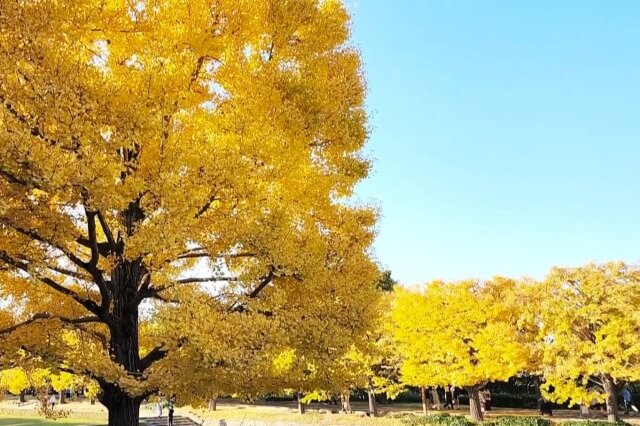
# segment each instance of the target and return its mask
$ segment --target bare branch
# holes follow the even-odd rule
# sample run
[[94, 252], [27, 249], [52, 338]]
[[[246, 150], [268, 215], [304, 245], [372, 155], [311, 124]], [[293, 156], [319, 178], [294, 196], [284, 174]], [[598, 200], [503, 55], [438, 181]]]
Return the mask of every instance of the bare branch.
[[218, 277], [214, 276], [212, 277], [203, 277], [201, 278], [197, 277], [193, 277], [181, 279], [175, 282], [181, 284], [194, 283], [216, 282], [218, 281], [238, 281], [238, 277]]
[[193, 249], [195, 250], [188, 251], [180, 255], [179, 255], [177, 259], [198, 258], [206, 258], [204, 257], [222, 259], [231, 258], [254, 257], [258, 254], [249, 252], [245, 253], [227, 254], [211, 255], [210, 253], [203, 251], [205, 249]]
[[270, 284], [275, 277], [273, 268], [270, 268], [268, 274], [260, 280], [260, 282], [258, 286], [250, 293], [248, 295], [249, 298], [256, 298], [259, 294], [266, 286]]
[[181, 302], [180, 300], [176, 299], [169, 299], [161, 295], [156, 291], [148, 291], [145, 296], [144, 298], [148, 298], [155, 299], [161, 301], [165, 303], [169, 303], [180, 304]]

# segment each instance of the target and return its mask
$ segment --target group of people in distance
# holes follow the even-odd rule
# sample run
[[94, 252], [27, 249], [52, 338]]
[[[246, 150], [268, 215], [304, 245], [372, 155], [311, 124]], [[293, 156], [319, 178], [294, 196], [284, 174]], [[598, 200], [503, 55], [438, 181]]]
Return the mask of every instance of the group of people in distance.
[[[632, 398], [632, 394], [629, 388], [625, 387], [621, 393], [622, 401], [624, 405], [624, 414], [628, 415], [632, 412], [638, 413], [639, 409], [633, 404]], [[492, 401], [491, 393], [488, 388], [484, 388], [479, 393], [480, 410], [483, 412], [491, 411]], [[455, 387], [444, 387], [444, 409], [454, 409]], [[538, 406], [540, 415], [546, 415], [553, 416], [553, 403], [541, 396], [538, 401]], [[438, 408], [440, 398], [437, 389], [433, 389], [429, 398], [432, 403], [432, 408]], [[603, 412], [606, 406], [604, 403], [593, 403], [590, 408], [600, 408]], [[589, 406], [585, 407], [588, 411]]]
[[173, 426], [173, 421], [176, 399], [174, 395], [168, 398], [164, 398], [160, 394], [156, 403], [157, 417], [161, 417], [163, 413], [163, 408], [168, 408], [168, 426]]
[[[638, 408], [633, 404], [633, 399], [632, 394], [629, 388], [625, 387], [622, 391], [620, 395], [623, 403], [624, 409], [624, 414], [627, 415], [631, 414], [632, 411], [636, 413], [638, 412]], [[591, 404], [581, 404], [580, 407], [581, 415], [589, 415], [590, 409], [599, 410], [603, 415], [606, 411], [606, 403], [593, 400]], [[542, 413], [542, 409], [541, 407], [541, 415]]]

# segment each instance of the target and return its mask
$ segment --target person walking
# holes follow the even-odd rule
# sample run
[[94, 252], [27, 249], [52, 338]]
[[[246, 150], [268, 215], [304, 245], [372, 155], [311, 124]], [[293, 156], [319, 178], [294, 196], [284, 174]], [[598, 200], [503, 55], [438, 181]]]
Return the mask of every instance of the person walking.
[[484, 393], [485, 407], [485, 411], [491, 411], [492, 396], [488, 388], [485, 388]]
[[447, 409], [454, 409], [453, 400], [453, 387], [445, 387], [445, 403], [444, 408]]
[[622, 391], [622, 396], [624, 404], [625, 411], [625, 415], [627, 415], [630, 413], [630, 409], [632, 404], [632, 395], [628, 387], [624, 387], [626, 388]]
[[55, 394], [52, 394], [49, 399], [49, 405], [51, 406], [51, 410], [53, 410], [55, 405], [57, 401], [56, 396]]
[[169, 399], [168, 404], [168, 426], [174, 426], [173, 422], [174, 410], [175, 397], [173, 396]]

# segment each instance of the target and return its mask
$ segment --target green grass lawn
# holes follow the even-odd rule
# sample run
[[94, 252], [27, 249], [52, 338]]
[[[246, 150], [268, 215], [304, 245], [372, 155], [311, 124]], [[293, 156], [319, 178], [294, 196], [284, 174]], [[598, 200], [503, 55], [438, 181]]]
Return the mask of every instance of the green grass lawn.
[[97, 425], [102, 424], [98, 421], [72, 419], [61, 419], [54, 421], [36, 417], [13, 417], [11, 418], [0, 418], [0, 426], [51, 426], [55, 425], [78, 426], [82, 426]]

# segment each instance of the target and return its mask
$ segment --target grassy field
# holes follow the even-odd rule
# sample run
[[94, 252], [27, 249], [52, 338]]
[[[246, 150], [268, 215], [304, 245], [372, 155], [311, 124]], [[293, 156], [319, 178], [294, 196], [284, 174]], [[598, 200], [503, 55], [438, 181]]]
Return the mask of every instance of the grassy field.
[[[374, 418], [366, 417], [367, 405], [365, 401], [354, 401], [352, 405], [357, 412], [353, 414], [336, 413], [337, 407], [318, 403], [309, 405], [304, 415], [297, 414], [295, 402], [271, 402], [261, 401], [252, 405], [244, 404], [238, 400], [221, 399], [218, 404], [218, 410], [214, 412], [186, 407], [178, 408], [176, 415], [189, 415], [205, 421], [207, 425], [218, 425], [221, 419], [225, 419], [230, 426], [309, 426], [313, 425], [328, 426], [356, 425], [361, 426], [393, 426], [402, 424], [399, 416], [410, 414], [421, 414], [421, 405], [413, 403], [380, 404], [378, 408], [382, 417]], [[64, 406], [65, 411], [69, 412], [69, 417], [53, 421], [35, 415], [35, 400], [20, 405], [13, 397], [0, 402], [0, 426], [50, 426], [54, 425], [85, 426], [106, 425], [107, 411], [99, 404], [91, 405], [85, 401], [72, 401]], [[487, 414], [489, 419], [501, 416], [510, 416], [519, 415], [534, 416], [538, 413], [534, 410], [498, 408]], [[552, 419], [556, 422], [572, 419], [587, 419], [580, 416], [577, 410], [556, 410]], [[144, 404], [141, 408], [141, 417], [156, 416], [154, 404]], [[640, 416], [625, 417], [627, 422], [640, 426]], [[588, 418], [596, 420], [604, 420], [605, 416], [599, 412], [593, 412]], [[462, 409], [448, 412], [457, 415], [467, 415], [468, 407], [460, 407]]]
[[36, 417], [14, 417], [12, 418], [0, 418], [0, 426], [51, 426], [55, 425], [78, 426], [88, 426], [99, 425], [102, 423], [98, 421], [93, 422], [88, 420], [69, 419], [49, 420]]

